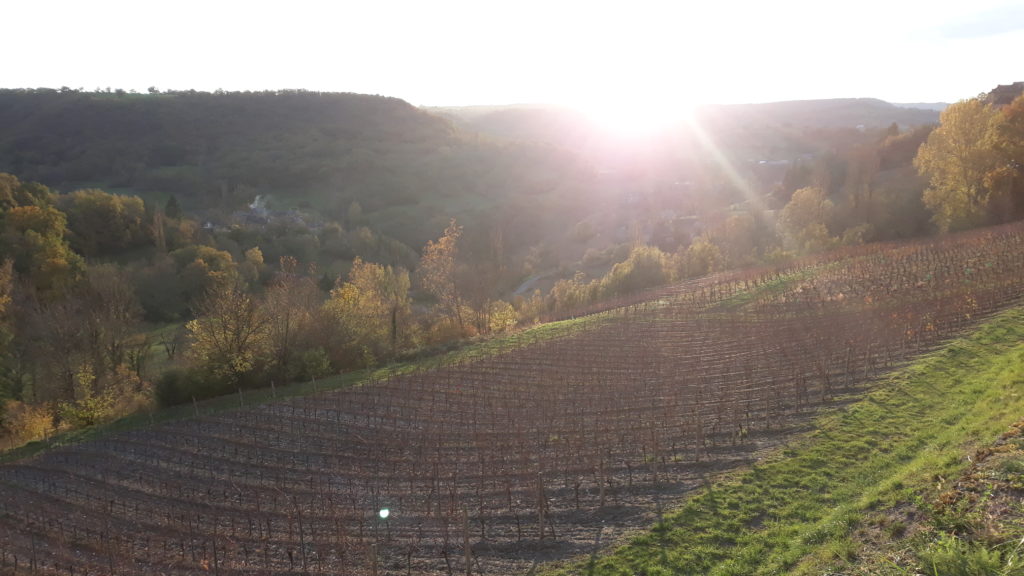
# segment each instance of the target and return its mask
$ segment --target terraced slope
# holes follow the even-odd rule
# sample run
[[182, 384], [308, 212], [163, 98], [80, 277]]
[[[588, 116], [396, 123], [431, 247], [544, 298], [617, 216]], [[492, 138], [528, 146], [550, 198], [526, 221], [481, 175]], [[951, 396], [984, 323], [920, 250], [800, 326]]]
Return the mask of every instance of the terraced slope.
[[[309, 573], [384, 574], [521, 573], [538, 561], [581, 554], [651, 521], [676, 496], [705, 481], [707, 474], [741, 465], [805, 427], [821, 407], [849, 401], [877, 376], [1020, 300], [1024, 290], [1024, 227], [1017, 225], [914, 244], [865, 247], [806, 261], [783, 271], [747, 271], [674, 286], [617, 309], [587, 330], [546, 343], [506, 350], [485, 359], [389, 378], [363, 386], [125, 432], [0, 467], [0, 573], [78, 574], [286, 574]], [[382, 507], [392, 512], [385, 521], [377, 515]]]

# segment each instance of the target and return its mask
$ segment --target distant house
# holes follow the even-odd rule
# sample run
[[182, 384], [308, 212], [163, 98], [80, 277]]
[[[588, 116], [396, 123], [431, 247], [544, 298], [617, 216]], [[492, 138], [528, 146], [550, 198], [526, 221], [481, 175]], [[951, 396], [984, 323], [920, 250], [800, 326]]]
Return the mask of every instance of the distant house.
[[254, 228], [261, 229], [274, 225], [281, 225], [292, 226], [316, 230], [323, 225], [315, 219], [297, 209], [291, 209], [284, 211], [267, 209], [265, 205], [258, 202], [249, 205], [248, 210], [238, 210], [232, 213], [228, 220], [231, 225], [247, 228]]

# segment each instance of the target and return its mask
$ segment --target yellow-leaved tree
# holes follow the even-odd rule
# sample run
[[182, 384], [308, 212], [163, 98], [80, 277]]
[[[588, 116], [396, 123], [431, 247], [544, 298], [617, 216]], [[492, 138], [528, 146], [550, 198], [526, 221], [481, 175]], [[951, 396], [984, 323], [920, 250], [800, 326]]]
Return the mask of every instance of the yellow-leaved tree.
[[791, 199], [783, 209], [779, 217], [779, 223], [785, 240], [790, 247], [800, 252], [811, 253], [827, 249], [835, 244], [835, 239], [829, 235], [828, 225], [832, 217], [834, 205], [827, 197], [823, 189], [815, 186], [803, 188], [795, 191]]
[[1024, 94], [1000, 111], [1000, 117], [995, 130], [994, 139], [998, 162], [997, 166], [988, 176], [986, 183], [993, 192], [993, 211], [997, 211], [1007, 219], [1017, 219], [1024, 218]]
[[463, 301], [456, 277], [456, 260], [458, 252], [458, 241], [462, 233], [462, 227], [457, 225], [453, 218], [441, 237], [436, 241], [429, 241], [424, 248], [417, 271], [422, 287], [437, 300], [438, 310], [453, 324], [461, 330], [465, 328], [463, 313]]
[[923, 195], [924, 204], [932, 213], [934, 222], [942, 232], [967, 228], [984, 223], [992, 192], [987, 183], [988, 175], [997, 169], [999, 160], [995, 145], [999, 113], [978, 97], [952, 104], [941, 113], [939, 125], [920, 148], [914, 162], [920, 174], [928, 179], [929, 184]]
[[243, 383], [270, 359], [270, 318], [261, 304], [237, 285], [230, 285], [212, 289], [198, 305], [198, 317], [187, 324], [190, 341], [189, 355], [211, 376], [228, 391]]
[[330, 299], [325, 305], [326, 310], [342, 325], [348, 341], [349, 355], [355, 354], [355, 358], [365, 364], [370, 364], [376, 357], [388, 354], [394, 356], [403, 345], [408, 343], [410, 336], [411, 309], [409, 296], [410, 280], [407, 270], [364, 261], [357, 257], [354, 261], [347, 281], [332, 290]]

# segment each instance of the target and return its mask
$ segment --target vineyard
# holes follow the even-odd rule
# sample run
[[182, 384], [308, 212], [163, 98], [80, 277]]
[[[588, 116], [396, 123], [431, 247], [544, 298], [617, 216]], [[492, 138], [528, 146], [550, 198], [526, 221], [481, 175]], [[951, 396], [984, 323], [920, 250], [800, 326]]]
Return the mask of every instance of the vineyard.
[[654, 519], [682, 495], [714, 474], [749, 462], [807, 425], [820, 408], [845, 402], [882, 373], [930, 349], [995, 312], [1020, 303], [1024, 294], [1024, 226], [1014, 225], [913, 243], [859, 247], [774, 270], [751, 270], [708, 277], [615, 303], [574, 333], [545, 343], [502, 349], [483, 359], [379, 379], [362, 386], [223, 412], [116, 434], [0, 467], [0, 574], [524, 574], [541, 561], [587, 554]]

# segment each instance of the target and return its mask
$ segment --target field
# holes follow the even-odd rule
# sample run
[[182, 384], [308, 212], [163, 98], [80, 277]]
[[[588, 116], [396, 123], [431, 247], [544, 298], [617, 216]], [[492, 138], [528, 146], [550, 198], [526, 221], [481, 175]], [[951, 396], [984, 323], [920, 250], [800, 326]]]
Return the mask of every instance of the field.
[[852, 576], [1018, 576], [1023, 573], [1024, 509], [1024, 419], [1024, 309], [1017, 307], [986, 321], [980, 328], [880, 378], [865, 395], [815, 418], [810, 432], [797, 436], [751, 466], [720, 477], [688, 495], [678, 508], [666, 513], [663, 521], [603, 554], [558, 566], [544, 574], [601, 576], [660, 575], [805, 575], [842, 574]]
[[114, 434], [0, 466], [0, 573], [79, 574], [316, 574], [523, 574], [542, 561], [580, 557], [655, 521], [684, 494], [724, 472], [749, 465], [808, 428], [825, 407], [850, 405], [887, 373], [1022, 300], [1024, 293], [1024, 227], [1015, 225], [913, 243], [850, 249], [776, 270], [752, 270], [703, 278], [607, 305], [601, 320], [540, 344], [492, 349], [489, 356], [379, 379], [359, 387], [282, 400]]

